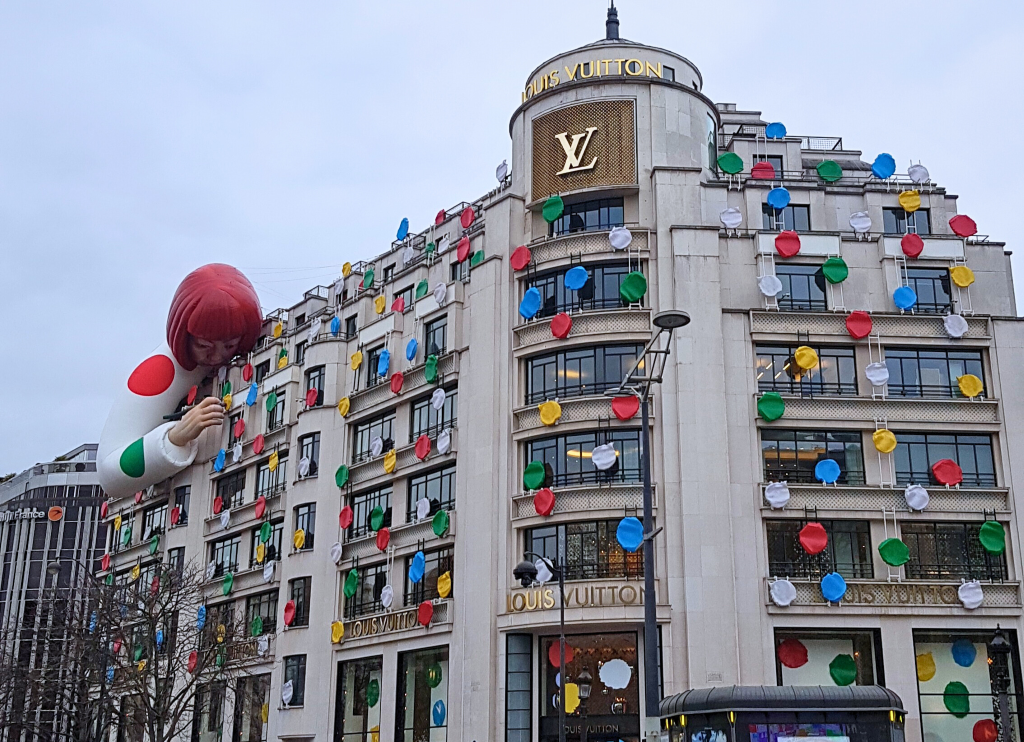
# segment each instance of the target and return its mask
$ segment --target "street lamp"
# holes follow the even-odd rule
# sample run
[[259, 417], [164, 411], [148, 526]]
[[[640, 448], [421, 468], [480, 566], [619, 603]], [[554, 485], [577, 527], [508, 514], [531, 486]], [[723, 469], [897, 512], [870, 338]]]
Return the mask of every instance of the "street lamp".
[[577, 685], [581, 708], [581, 742], [587, 742], [587, 710], [588, 700], [591, 694], [593, 678], [585, 666], [577, 678]]
[[656, 726], [651, 730], [651, 724], [660, 718], [658, 684], [658, 654], [653, 539], [661, 529], [655, 531], [653, 527], [650, 442], [649, 425], [649, 398], [652, 385], [661, 383], [671, 347], [673, 331], [690, 324], [690, 315], [678, 310], [666, 310], [653, 315], [652, 322], [658, 330], [633, 364], [617, 389], [607, 392], [610, 397], [631, 394], [639, 397], [641, 404], [641, 463], [643, 482], [644, 578], [644, 632], [645, 716], [649, 732], [658, 730]]
[[1010, 722], [1008, 696], [1010, 681], [1009, 657], [1012, 651], [1012, 647], [1004, 630], [997, 624], [995, 635], [989, 644], [989, 652], [992, 659], [994, 672], [993, 689], [997, 697], [997, 703], [999, 718], [999, 742], [1010, 742]]
[[537, 566], [526, 557], [532, 557], [543, 561], [551, 573], [558, 578], [560, 597], [559, 641], [559, 677], [561, 685], [559, 689], [559, 717], [558, 736], [559, 742], [565, 742], [565, 696], [564, 687], [566, 683], [565, 656], [565, 607], [564, 572], [561, 565], [557, 565], [550, 559], [533, 552], [525, 552], [523, 561], [516, 566], [513, 571], [514, 576], [525, 589], [532, 586], [536, 580], [538, 573]]

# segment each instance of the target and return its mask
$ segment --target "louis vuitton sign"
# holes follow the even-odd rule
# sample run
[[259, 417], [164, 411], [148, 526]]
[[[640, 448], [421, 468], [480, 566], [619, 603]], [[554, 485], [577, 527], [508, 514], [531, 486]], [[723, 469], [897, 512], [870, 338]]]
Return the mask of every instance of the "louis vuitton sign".
[[[643, 605], [645, 592], [640, 582], [622, 582], [618, 583], [579, 584], [565, 587], [566, 598], [565, 608], [596, 608], [618, 606]], [[507, 613], [513, 613], [552, 609], [558, 605], [558, 594], [557, 587], [544, 586], [535, 588], [510, 591], [507, 595]]]

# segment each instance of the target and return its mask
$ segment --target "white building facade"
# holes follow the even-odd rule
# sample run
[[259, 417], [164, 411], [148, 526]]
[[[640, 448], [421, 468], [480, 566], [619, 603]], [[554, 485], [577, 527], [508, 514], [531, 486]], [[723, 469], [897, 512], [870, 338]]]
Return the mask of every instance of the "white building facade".
[[[569, 682], [586, 668], [596, 680], [586, 708], [589, 740], [638, 740], [644, 727], [643, 600], [657, 601], [660, 694], [714, 685], [884, 684], [903, 697], [908, 738], [953, 742], [993, 715], [987, 646], [999, 624], [1011, 637], [1013, 687], [1020, 688], [1016, 643], [1021, 624], [1019, 525], [1011, 473], [1022, 470], [1024, 399], [1014, 384], [1024, 353], [1007, 252], [956, 217], [956, 198], [921, 172], [888, 174], [885, 159], [845, 148], [841, 138], [791, 136], [756, 113], [708, 99], [697, 67], [673, 52], [619, 39], [615, 22], [604, 40], [551, 58], [531, 73], [511, 122], [511, 173], [487, 196], [440, 211], [431, 227], [396, 239], [388, 251], [267, 318], [258, 350], [229, 373], [230, 423], [202, 443], [197, 463], [140, 498], [110, 503], [107, 521], [136, 526], [127, 542], [111, 527], [112, 571], [150, 559], [211, 565], [209, 608], [260, 619], [270, 645], [257, 664], [266, 713], [214, 702], [197, 713], [192, 739], [445, 742], [557, 740], [558, 589], [520, 587], [511, 570], [530, 551], [565, 565]], [[643, 555], [625, 552], [615, 539], [618, 522], [642, 511], [639, 416], [613, 407], [609, 396], [652, 335], [651, 314], [670, 308], [689, 312], [652, 402], [656, 596], [643, 592]], [[615, 659], [630, 667], [625, 687], [601, 679], [601, 668]], [[594, 448], [614, 448], [611, 468], [595, 467]], [[970, 708], [962, 713], [950, 683], [965, 685]], [[579, 707], [566, 719], [570, 739], [582, 731]], [[165, 530], [158, 552], [148, 556], [149, 537]], [[229, 392], [216, 378], [200, 394]]]

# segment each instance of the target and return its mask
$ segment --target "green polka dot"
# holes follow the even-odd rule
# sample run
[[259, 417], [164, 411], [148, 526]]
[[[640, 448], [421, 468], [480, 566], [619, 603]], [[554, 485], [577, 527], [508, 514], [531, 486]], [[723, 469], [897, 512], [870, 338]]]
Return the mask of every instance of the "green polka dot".
[[121, 455], [119, 462], [120, 467], [123, 473], [132, 478], [138, 478], [144, 476], [145, 470], [144, 443], [142, 437], [125, 448]]
[[433, 383], [436, 381], [438, 374], [438, 359], [436, 355], [431, 355], [426, 359], [425, 366], [425, 379], [427, 383]]
[[483, 250], [478, 250], [477, 252], [473, 253], [470, 259], [470, 265], [475, 267], [480, 264], [483, 260], [485, 256]]
[[740, 156], [734, 152], [725, 152], [717, 158], [718, 167], [727, 174], [732, 175], [740, 173], [743, 168], [743, 162]]
[[547, 199], [542, 208], [542, 215], [546, 222], [550, 224], [562, 216], [564, 212], [564, 203], [560, 196], [554, 195]]
[[422, 298], [426, 296], [429, 291], [429, 285], [427, 280], [423, 279], [417, 284], [415, 292], [415, 297], [417, 300]]
[[967, 716], [970, 711], [969, 691], [965, 685], [958, 681], [951, 681], [945, 688], [943, 694], [943, 702], [946, 708], [951, 714], [957, 718], [963, 718]]
[[816, 169], [820, 177], [827, 182], [835, 182], [843, 177], [843, 172], [841, 166], [833, 160], [827, 160], [818, 164]]

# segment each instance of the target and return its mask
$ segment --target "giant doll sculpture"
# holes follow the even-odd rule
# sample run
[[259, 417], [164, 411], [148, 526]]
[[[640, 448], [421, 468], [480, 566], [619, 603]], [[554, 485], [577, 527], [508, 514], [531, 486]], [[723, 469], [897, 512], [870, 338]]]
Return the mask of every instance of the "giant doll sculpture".
[[190, 273], [176, 290], [170, 308], [166, 330], [166, 342], [133, 370], [111, 409], [100, 439], [98, 451], [98, 474], [102, 487], [111, 498], [125, 497], [176, 474], [194, 461], [203, 429], [222, 424], [225, 410], [220, 399], [208, 396], [190, 409], [177, 421], [172, 417], [179, 404], [211, 371], [252, 349], [261, 331], [262, 314], [256, 293], [249, 281], [235, 268], [221, 264], [208, 264]]

